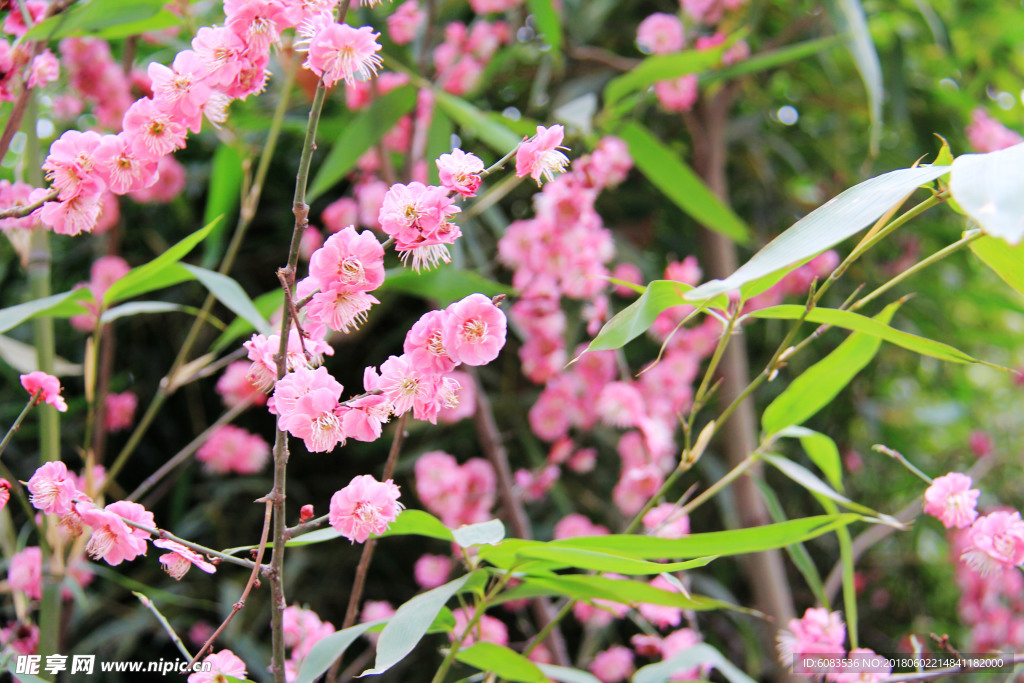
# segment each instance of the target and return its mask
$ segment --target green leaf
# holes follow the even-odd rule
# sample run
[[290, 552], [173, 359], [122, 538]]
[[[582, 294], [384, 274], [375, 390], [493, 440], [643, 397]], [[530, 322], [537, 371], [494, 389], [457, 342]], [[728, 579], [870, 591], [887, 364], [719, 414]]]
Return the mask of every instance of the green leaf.
[[453, 532], [444, 525], [439, 519], [428, 513], [420, 510], [406, 509], [391, 524], [389, 528], [381, 537], [411, 535], [427, 537], [450, 542], [454, 540]]
[[740, 243], [749, 241], [749, 232], [747, 227], [728, 205], [721, 201], [680, 157], [642, 125], [631, 120], [619, 130], [619, 135], [628, 145], [636, 167], [668, 198], [692, 218], [707, 228], [721, 233]]
[[456, 655], [456, 660], [485, 672], [491, 672], [497, 674], [500, 678], [521, 683], [550, 683], [550, 679], [531, 661], [524, 656], [504, 646], [488, 642], [478, 642], [468, 648], [460, 650]]
[[504, 125], [487, 117], [484, 112], [463, 99], [436, 89], [434, 93], [438, 106], [453, 120], [461, 126], [467, 136], [476, 137], [497, 152], [499, 156], [503, 156], [511, 151], [521, 142], [522, 138]]
[[515, 557], [520, 560], [545, 560], [545, 569], [571, 568], [604, 572], [612, 572], [627, 575], [650, 575], [691, 569], [705, 566], [716, 558], [708, 557], [683, 562], [669, 563], [650, 562], [623, 554], [613, 554], [578, 548], [569, 548], [547, 545], [539, 547], [531, 547], [518, 552]]
[[467, 548], [478, 545], [495, 545], [505, 538], [506, 531], [503, 523], [498, 518], [489, 521], [460, 527], [450, 531], [454, 540], [461, 548]]
[[849, 49], [864, 83], [867, 94], [871, 124], [870, 144], [872, 156], [877, 154], [881, 134], [882, 118], [882, 103], [884, 95], [884, 89], [880, 62], [860, 0], [828, 0], [826, 5], [839, 33], [844, 34]]
[[630, 341], [646, 332], [662, 312], [675, 306], [688, 303], [683, 298], [684, 293], [692, 289], [692, 286], [679, 282], [667, 280], [657, 280], [651, 282], [638, 299], [618, 313], [602, 327], [598, 334], [590, 343], [587, 350], [605, 350], [621, 348]]
[[[775, 434], [792, 425], [800, 425], [831, 402], [856, 375], [871, 362], [881, 345], [881, 338], [863, 333], [854, 333], [834, 350], [794, 379], [779, 396], [775, 398], [762, 415], [762, 428], [767, 435]], [[889, 322], [901, 303], [893, 302], [874, 318], [883, 324]]]
[[415, 648], [448, 600], [459, 591], [476, 572], [473, 572], [416, 596], [398, 608], [380, 635], [378, 642], [374, 668], [363, 672], [362, 676], [383, 673], [403, 659]]
[[221, 144], [214, 154], [211, 166], [207, 197], [203, 221], [205, 225], [219, 218], [223, 219], [204, 244], [203, 266], [209, 268], [214, 267], [222, 255], [229, 222], [240, 205], [243, 176], [243, 168], [242, 157], [235, 148], [227, 144]]
[[842, 465], [839, 451], [834, 441], [829, 437], [813, 430], [798, 426], [792, 426], [778, 432], [779, 436], [795, 438], [799, 439], [803, 448], [813, 462], [826, 477], [831, 485], [838, 491], [842, 492], [843, 488], [842, 479]]
[[[343, 537], [341, 533], [331, 527], [311, 531], [298, 536], [286, 542], [286, 547], [291, 547], [309, 545], [332, 541]], [[266, 547], [273, 547], [273, 543], [268, 543]], [[229, 551], [228, 554], [233, 554]]]
[[594, 675], [584, 671], [567, 667], [538, 663], [537, 665], [550, 679], [564, 683], [602, 683]]
[[157, 13], [149, 18], [120, 24], [106, 28], [90, 31], [92, 35], [105, 40], [115, 40], [176, 27], [184, 24], [184, 18], [165, 8], [161, 8]]
[[658, 588], [645, 582], [628, 579], [617, 579], [600, 576], [577, 574], [561, 575], [528, 575], [523, 577], [521, 584], [508, 592], [508, 598], [548, 595], [566, 596], [578, 600], [606, 600], [627, 605], [646, 603], [677, 607], [684, 609], [702, 611], [735, 608], [730, 604], [702, 596], [694, 596]]
[[759, 53], [737, 63], [708, 75], [703, 81], [708, 82], [724, 81], [748, 74], [766, 70], [808, 57], [833, 48], [838, 42], [838, 37], [834, 36], [800, 42], [775, 50]]
[[386, 273], [385, 281], [377, 291], [394, 290], [419, 296], [446, 306], [450, 303], [461, 299], [473, 293], [482, 293], [488, 296], [493, 296], [509, 292], [509, 287], [495, 281], [487, 279], [471, 270], [459, 269], [450, 264], [444, 264], [432, 270], [419, 273], [403, 268], [390, 270]]
[[718, 650], [704, 643], [699, 643], [678, 653], [667, 660], [646, 666], [637, 671], [632, 680], [633, 683], [665, 683], [673, 674], [683, 671], [687, 671], [706, 663], [719, 670], [730, 683], [755, 683], [753, 679], [748, 676], [724, 657]]
[[646, 58], [636, 67], [627, 73], [611, 80], [605, 88], [604, 93], [605, 108], [610, 109], [627, 95], [645, 90], [659, 81], [674, 79], [686, 75], [702, 72], [720, 63], [725, 46], [719, 46], [710, 50], [688, 50], [666, 55], [657, 55]]
[[27, 41], [57, 39], [72, 35], [145, 21], [157, 15], [164, 4], [163, 0], [91, 0], [77, 3], [68, 9], [41, 22], [28, 31], [24, 39]]
[[412, 110], [415, 105], [417, 97], [417, 89], [412, 85], [404, 85], [389, 92], [373, 101], [367, 109], [355, 115], [334, 144], [318, 170], [309, 187], [307, 201], [312, 202], [337, 183], [353, 168], [360, 157], [380, 141], [385, 134], [406, 114]]
[[264, 334], [271, 334], [271, 327], [239, 284], [233, 278], [220, 273], [195, 266], [184, 265], [185, 269], [193, 275], [202, 284], [223, 304], [230, 310], [253, 326], [257, 330]]
[[[603, 536], [571, 538], [549, 543], [553, 546], [592, 549], [600, 552], [627, 553], [637, 558], [650, 560], [673, 559], [692, 559], [713, 556], [726, 556], [758, 552], [782, 547], [811, 539], [862, 518], [859, 514], [847, 514], [812, 516], [780, 523], [740, 529], [692, 534], [681, 539], [670, 539], [645, 536], [616, 534]], [[510, 539], [497, 546], [481, 548], [479, 556], [489, 562], [509, 552], [516, 553], [531, 543]], [[538, 546], [544, 545], [537, 542], [532, 543]]]
[[171, 268], [207, 237], [216, 225], [219, 219], [208, 224], [175, 244], [149, 262], [132, 269], [109, 288], [104, 295], [103, 304], [108, 307], [114, 303], [187, 280], [192, 277], [186, 272], [182, 275], [182, 269]]
[[[451, 137], [454, 131], [454, 127], [450, 118], [440, 109], [435, 109], [432, 116], [427, 134], [427, 143], [426, 154], [428, 159], [438, 159], [442, 154], [451, 152]], [[435, 162], [428, 165], [428, 175], [430, 184], [439, 185], [439, 170]]]
[[23, 303], [0, 310], [0, 333], [5, 332], [30, 319], [47, 316], [64, 317], [87, 312], [77, 302], [93, 299], [91, 292], [88, 288], [80, 288]]
[[868, 180], [848, 189], [800, 220], [773, 240], [730, 276], [722, 280], [711, 280], [688, 293], [686, 299], [695, 301], [725, 293], [822, 252], [871, 225], [916, 188], [949, 172], [950, 167], [931, 166], [896, 170]]
[[879, 513], [868, 507], [851, 500], [834, 490], [810, 471], [797, 463], [777, 455], [766, 454], [761, 457], [791, 480], [813, 493], [823, 496], [853, 511], [866, 515], [876, 517], [896, 527], [902, 528], [902, 524], [890, 516]]
[[527, 0], [527, 6], [534, 17], [537, 28], [546, 41], [551, 53], [559, 55], [562, 45], [562, 30], [561, 21], [553, 0]]
[[980, 259], [1002, 279], [1020, 294], [1024, 294], [1024, 243], [1012, 247], [1002, 240], [990, 237], [983, 237], [971, 243], [970, 247], [976, 256]]
[[101, 322], [105, 324], [122, 317], [153, 313], [182, 312], [198, 315], [199, 310], [193, 307], [184, 305], [158, 301], [140, 301], [138, 302], [131, 302], [114, 307], [104, 312], [101, 317]]
[[[817, 307], [811, 310], [805, 321], [831, 325], [868, 334], [923, 355], [954, 363], [978, 363], [977, 359], [953, 347], [940, 342], [897, 330], [877, 320], [850, 311]], [[753, 311], [750, 316], [760, 318], [796, 320], [802, 316], [805, 307], [798, 305], [781, 305]]]
[[[240, 317], [233, 320], [226, 329], [215, 341], [210, 348], [213, 352], [218, 353], [236, 340], [254, 331], [254, 327], [246, 320]], [[284, 303], [284, 293], [279, 287], [257, 297], [253, 303], [263, 318], [269, 318], [274, 313], [282, 308]]]
[[953, 197], [962, 209], [989, 235], [1002, 238], [1011, 245], [1018, 245], [1024, 238], [1024, 193], [1020, 192], [1024, 180], [1024, 143], [1009, 148], [985, 154], [966, 154], [956, 158], [952, 165], [949, 188]]
[[313, 645], [302, 663], [295, 683], [312, 683], [329, 669], [335, 660], [341, 657], [350, 645], [376, 625], [386, 623], [387, 619], [382, 619], [357, 625], [326, 636]]

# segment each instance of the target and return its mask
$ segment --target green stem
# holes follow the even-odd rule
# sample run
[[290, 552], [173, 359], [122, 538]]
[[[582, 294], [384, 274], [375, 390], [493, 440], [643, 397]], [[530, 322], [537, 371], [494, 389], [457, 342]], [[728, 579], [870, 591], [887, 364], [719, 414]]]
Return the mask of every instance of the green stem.
[[737, 465], [720, 479], [713, 484], [707, 489], [688, 503], [682, 506], [678, 512], [682, 515], [688, 515], [694, 510], [730, 484], [745, 472], [757, 462], [759, 454], [755, 451]]
[[966, 233], [962, 239], [942, 249], [912, 266], [852, 304], [849, 310], [854, 311], [858, 310], [885, 292], [927, 267], [943, 259], [975, 241], [983, 236], [982, 230], [971, 230]]
[[[16, 432], [17, 432], [24, 419], [30, 411], [42, 394], [42, 388], [30, 397], [28, 402], [0, 442], [0, 457]], [[15, 482], [11, 479], [12, 487]]]
[[511, 571], [502, 576], [492, 589], [477, 605], [473, 615], [462, 633], [454, 641], [437, 672], [436, 672], [430, 683], [441, 683], [454, 662], [455, 658], [462, 644], [482, 618], [490, 601], [498, 594], [512, 576]]
[[191, 549], [219, 559], [228, 562], [251, 569], [256, 564], [252, 561], [226, 554], [216, 550], [187, 540], [177, 536], [168, 531], [140, 524], [124, 517], [119, 517], [123, 522], [129, 526], [151, 534], [161, 539], [171, 540]]
[[154, 616], [164, 629], [175, 645], [187, 661], [193, 659], [181, 639], [167, 620], [157, 609], [150, 598], [136, 591], [131, 591], [139, 600]]

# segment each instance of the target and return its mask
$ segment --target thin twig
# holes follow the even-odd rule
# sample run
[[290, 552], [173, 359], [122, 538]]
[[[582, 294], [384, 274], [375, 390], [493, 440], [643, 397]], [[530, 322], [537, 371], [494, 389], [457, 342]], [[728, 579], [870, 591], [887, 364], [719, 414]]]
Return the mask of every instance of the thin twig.
[[38, 200], [29, 204], [20, 206], [14, 206], [8, 209], [0, 210], [0, 219], [19, 218], [27, 216], [40, 208], [47, 202], [56, 200], [59, 194], [59, 190], [53, 190]]
[[131, 591], [139, 600], [154, 616], [162, 626], [172, 641], [183, 655], [185, 659], [191, 660], [192, 658], [181, 639], [163, 615], [158, 611], [150, 598], [140, 592]]

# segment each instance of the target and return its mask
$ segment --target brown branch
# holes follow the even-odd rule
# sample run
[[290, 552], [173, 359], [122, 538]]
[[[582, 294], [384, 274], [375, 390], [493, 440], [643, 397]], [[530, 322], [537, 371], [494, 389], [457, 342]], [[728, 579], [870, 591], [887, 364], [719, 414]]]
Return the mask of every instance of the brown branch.
[[0, 211], [0, 219], [17, 218], [21, 218], [29, 215], [40, 208], [47, 202], [56, 200], [59, 194], [59, 190], [54, 189], [46, 195], [38, 200], [29, 204], [21, 206], [16, 206], [6, 209]]

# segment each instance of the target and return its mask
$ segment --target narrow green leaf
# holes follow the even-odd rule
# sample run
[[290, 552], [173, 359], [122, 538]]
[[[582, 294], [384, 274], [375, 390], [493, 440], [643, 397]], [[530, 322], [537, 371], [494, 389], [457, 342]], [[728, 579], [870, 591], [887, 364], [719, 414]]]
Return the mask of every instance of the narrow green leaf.
[[[671, 539], [634, 535], [612, 535], [566, 539], [550, 544], [565, 547], [585, 548], [600, 551], [624, 552], [643, 559], [678, 559], [714, 556], [727, 556], [757, 552], [784, 547], [793, 543], [806, 541], [863, 518], [859, 515], [847, 513], [836, 515], [826, 515], [806, 517], [781, 523], [740, 529], [692, 534], [681, 539]], [[484, 548], [479, 555], [490, 562], [488, 548]], [[504, 544], [495, 547], [501, 549]]]
[[983, 237], [970, 244], [971, 251], [1002, 279], [1020, 294], [1024, 294], [1024, 243], [1011, 247], [1003, 240], [990, 237]]
[[132, 316], [142, 314], [173, 312], [184, 312], [196, 315], [200, 312], [194, 307], [159, 301], [141, 301], [125, 303], [107, 310], [101, 315], [101, 322], [105, 324], [122, 317]]
[[341, 657], [350, 645], [376, 625], [386, 623], [387, 619], [383, 619], [357, 625], [326, 636], [313, 645], [303, 661], [299, 670], [296, 683], [312, 683], [328, 670], [335, 660]]
[[733, 274], [723, 280], [711, 280], [688, 293], [686, 299], [695, 301], [725, 293], [791, 265], [820, 253], [871, 225], [916, 188], [949, 172], [950, 166], [931, 166], [896, 170], [868, 180], [848, 189], [800, 220], [773, 240]]
[[648, 603], [701, 611], [720, 609], [730, 609], [736, 607], [727, 603], [702, 596], [686, 595], [680, 592], [666, 590], [654, 587], [645, 582], [628, 579], [617, 579], [600, 576], [577, 574], [558, 575], [528, 575], [523, 577], [521, 584], [509, 592], [509, 596], [544, 595], [563, 595], [579, 600], [606, 600], [628, 605]]
[[450, 598], [458, 592], [476, 572], [461, 577], [417, 596], [400, 606], [381, 633], [378, 642], [374, 668], [363, 672], [363, 676], [383, 673], [399, 662], [413, 650], [426, 633], [430, 625]]
[[813, 493], [823, 496], [853, 511], [866, 515], [879, 518], [897, 527], [903, 527], [900, 523], [892, 517], [877, 512], [868, 507], [851, 500], [837, 492], [807, 469], [797, 463], [780, 456], [768, 454], [762, 456], [762, 459], [770, 464], [791, 480]]
[[699, 643], [678, 653], [667, 660], [646, 666], [637, 671], [632, 680], [633, 683], [663, 683], [669, 680], [673, 674], [696, 668], [703, 664], [709, 664], [720, 671], [725, 678], [732, 683], [755, 683], [754, 680], [726, 659], [718, 650], [704, 643]]
[[230, 310], [251, 324], [255, 329], [264, 334], [271, 334], [271, 327], [239, 284], [233, 278], [220, 273], [195, 266], [184, 265], [185, 269], [195, 276], [216, 298]]
[[[851, 536], [847, 528], [836, 529], [840, 552], [840, 561], [842, 569], [842, 577], [844, 608], [844, 615], [847, 625], [847, 631], [851, 646], [851, 650], [858, 647], [858, 619], [857, 594], [855, 576], [855, 557], [853, 552]], [[821, 496], [816, 496], [826, 512], [834, 513], [837, 508], [833, 502]]]
[[650, 283], [639, 298], [617, 314], [603, 326], [599, 333], [590, 343], [587, 350], [605, 350], [621, 348], [630, 341], [646, 332], [662, 312], [675, 306], [685, 304], [684, 293], [692, 289], [691, 285], [668, 280], [657, 280]]
[[749, 74], [770, 69], [817, 54], [835, 47], [838, 43], [839, 38], [833, 35], [828, 37], [800, 42], [778, 49], [756, 54], [742, 61], [712, 73], [702, 80], [706, 82], [725, 81]]
[[44, 20], [28, 31], [25, 37], [25, 41], [56, 39], [64, 37], [148, 20], [159, 13], [164, 3], [160, 0], [88, 0], [90, 1], [77, 3], [63, 12]]
[[443, 307], [472, 293], [482, 293], [489, 296], [507, 293], [510, 287], [484, 277], [470, 270], [459, 269], [450, 264], [445, 264], [429, 271], [419, 273], [403, 268], [389, 270], [382, 285], [377, 291], [393, 290], [415, 295], [437, 302]]
[[524, 656], [504, 646], [488, 642], [478, 642], [467, 648], [460, 650], [456, 655], [456, 660], [485, 672], [493, 672], [503, 679], [520, 683], [550, 683], [550, 679], [531, 661]]
[[158, 12], [149, 18], [124, 23], [88, 32], [93, 35], [104, 40], [117, 40], [146, 33], [170, 29], [184, 24], [184, 18], [165, 8], [161, 8]]
[[[895, 329], [878, 320], [845, 310], [822, 308], [813, 308], [806, 317], [807, 322], [827, 324], [868, 334], [923, 355], [954, 363], [978, 363], [977, 359], [949, 345]], [[759, 318], [797, 320], [802, 316], [805, 307], [798, 305], [781, 305], [753, 311], [750, 315]]]
[[636, 67], [627, 73], [611, 80], [604, 90], [605, 106], [608, 110], [629, 94], [645, 90], [659, 81], [678, 78], [685, 75], [699, 73], [719, 64], [725, 47], [719, 46], [710, 50], [688, 50], [666, 55], [657, 55], [646, 58]]
[[749, 241], [749, 230], [740, 218], [708, 188], [695, 172], [676, 154], [640, 123], [631, 120], [619, 130], [619, 135], [628, 145], [636, 166], [664, 195], [695, 220], [707, 228], [721, 233], [740, 243]]
[[444, 525], [440, 520], [426, 512], [418, 510], [406, 509], [395, 520], [381, 537], [411, 535], [422, 536], [450, 542], [454, 540], [453, 532]]
[[[213, 352], [218, 353], [236, 340], [253, 332], [255, 328], [246, 320], [240, 317], [233, 320], [211, 346]], [[279, 287], [257, 297], [253, 303], [263, 318], [269, 318], [277, 311], [282, 309], [284, 302], [284, 293]]]
[[[206, 238], [217, 224], [219, 219], [208, 224], [175, 244], [149, 262], [132, 269], [109, 288], [104, 295], [103, 304], [108, 307], [114, 303], [188, 279], [190, 277], [186, 272], [185, 276], [170, 283], [166, 270], [186, 256], [196, 246]], [[169, 271], [176, 272], [180, 275], [180, 269]]]
[[554, 665], [537, 663], [537, 665], [550, 679], [564, 683], [601, 683], [597, 677], [588, 672], [572, 668]]
[[402, 117], [414, 108], [417, 97], [417, 89], [412, 85], [404, 85], [389, 92], [372, 102], [367, 109], [356, 114], [340, 136], [334, 143], [313, 179], [308, 190], [308, 201], [312, 202], [337, 183], [353, 168], [360, 157], [377, 143]]
[[778, 432], [779, 436], [795, 438], [799, 439], [803, 448], [811, 460], [825, 475], [831, 485], [838, 491], [843, 492], [841, 457], [837, 446], [833, 440], [826, 435], [804, 427], [792, 426]]
[[[874, 357], [881, 345], [881, 338], [864, 333], [854, 333], [834, 350], [794, 379], [779, 396], [775, 398], [762, 415], [762, 428], [767, 435], [775, 434], [792, 425], [800, 425], [830, 403]], [[890, 322], [901, 302], [893, 302], [874, 318], [884, 324]]]
[[223, 253], [225, 238], [232, 219], [240, 204], [243, 175], [242, 157], [235, 148], [227, 144], [221, 144], [214, 153], [211, 168], [203, 223], [209, 223], [221, 216], [221, 221], [204, 244], [203, 266], [207, 268], [215, 267]]
[[[440, 109], [434, 109], [427, 135], [427, 158], [436, 160], [442, 155], [451, 151], [451, 139], [454, 129], [451, 119]], [[439, 170], [435, 162], [427, 165], [430, 184], [439, 185]]]
[[[286, 547], [291, 547], [309, 545], [332, 541], [343, 537], [341, 533], [331, 527], [311, 531], [298, 536], [286, 542]], [[273, 547], [273, 543], [268, 543], [267, 547]]]
[[498, 518], [489, 521], [460, 527], [451, 531], [453, 539], [460, 547], [465, 548], [480, 545], [495, 545], [504, 539], [506, 531], [503, 523]]
[[650, 562], [622, 554], [613, 554], [584, 549], [549, 546], [527, 548], [517, 553], [517, 558], [521, 560], [542, 560], [550, 564], [547, 568], [571, 568], [604, 572], [612, 572], [627, 575], [650, 575], [691, 569], [705, 566], [712, 561], [714, 557], [707, 557], [683, 562], [669, 563]]
[[[824, 588], [823, 582], [815, 564], [810, 554], [802, 543], [795, 543], [784, 548], [788, 555], [803, 576], [819, 605], [830, 610], [830, 602]], [[787, 518], [775, 492], [763, 478], [759, 477], [754, 480], [759, 489], [772, 521], [776, 523], [785, 522]]]
[[1017, 245], [1024, 239], [1024, 194], [1020, 191], [1024, 176], [1024, 143], [1009, 148], [985, 154], [966, 154], [959, 157], [953, 162], [950, 178], [950, 192], [958, 204], [987, 234], [1004, 239], [1008, 244]]
[[504, 125], [487, 117], [484, 112], [462, 98], [446, 93], [440, 90], [434, 90], [436, 102], [448, 116], [462, 127], [466, 135], [477, 138], [493, 149], [499, 156], [503, 156], [512, 150], [521, 142], [522, 138]]
[[562, 31], [561, 20], [553, 0], [527, 0], [527, 5], [535, 20], [538, 31], [544, 37], [551, 52], [557, 56], [561, 51], [562, 43]]
[[5, 332], [30, 319], [51, 315], [58, 315], [64, 317], [87, 312], [77, 302], [92, 300], [92, 294], [88, 288], [80, 288], [23, 303], [0, 310], [0, 333]]
[[881, 134], [882, 120], [882, 105], [884, 94], [882, 72], [879, 59], [860, 0], [828, 0], [826, 5], [839, 33], [843, 34], [866, 89], [871, 123], [870, 145], [873, 156], [877, 154]]

